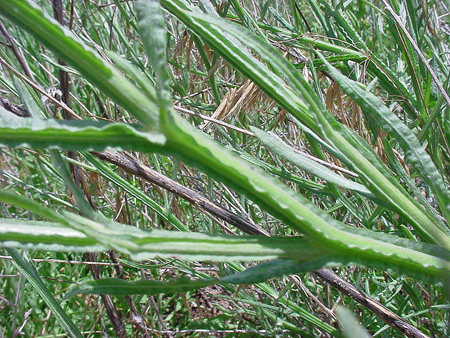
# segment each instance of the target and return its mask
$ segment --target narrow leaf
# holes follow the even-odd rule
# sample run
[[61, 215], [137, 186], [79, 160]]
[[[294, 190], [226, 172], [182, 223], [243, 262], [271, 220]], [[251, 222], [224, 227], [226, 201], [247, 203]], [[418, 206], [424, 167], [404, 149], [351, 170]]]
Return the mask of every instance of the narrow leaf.
[[185, 292], [216, 284], [218, 283], [218, 279], [202, 279], [193, 281], [185, 277], [182, 277], [173, 281], [165, 282], [150, 280], [143, 280], [135, 282], [130, 282], [120, 279], [107, 279], [91, 280], [80, 285], [76, 285], [68, 291], [68, 292], [63, 298], [66, 299], [78, 294], [99, 294], [120, 295], [124, 296], [137, 294], [142, 295], [172, 294]]
[[9, 248], [7, 251], [13, 259], [13, 263], [42, 298], [66, 332], [69, 337], [78, 338], [83, 338], [82, 334], [62, 308], [58, 302], [53, 296], [47, 288], [39, 276], [37, 271], [29, 260], [21, 255], [15, 248]]
[[159, 0], [139, 0], [135, 3], [138, 19], [138, 27], [145, 50], [156, 76], [159, 91], [157, 93], [158, 99], [158, 103], [160, 110], [161, 118], [166, 119], [168, 114], [172, 111], [172, 106], [170, 88], [170, 77], [168, 73], [166, 55], [166, 39], [165, 22], [162, 10], [160, 6]]
[[323, 179], [328, 182], [333, 183], [337, 185], [360, 193], [372, 199], [376, 198], [369, 190], [362, 185], [344, 178], [326, 167], [310, 159], [295, 151], [287, 145], [280, 139], [255, 127], [251, 127], [251, 129], [262, 143], [268, 147], [272, 152], [280, 156], [295, 165], [313, 175]]
[[258, 261], [279, 258], [295, 258], [302, 257], [310, 259], [322, 254], [323, 251], [303, 237], [271, 237], [249, 236], [234, 237], [228, 236], [211, 236], [203, 234], [155, 230], [150, 231], [136, 228], [112, 222], [106, 224], [89, 220], [80, 216], [65, 212], [64, 214], [71, 227], [84, 233], [88, 236], [94, 238], [104, 245], [123, 253], [129, 254], [134, 260], [139, 261], [156, 257], [176, 257], [188, 260], [243, 261]]
[[336, 311], [339, 321], [343, 329], [344, 333], [347, 338], [370, 338], [371, 336], [364, 328], [359, 322], [353, 313], [349, 310], [343, 306], [339, 306]]
[[112, 51], [105, 51], [105, 54], [114, 62], [115, 66], [127, 76], [129, 77], [139, 85], [140, 89], [144, 91], [154, 103], [157, 101], [156, 91], [151, 81], [145, 75], [141, 73], [139, 69], [116, 53]]
[[[312, 271], [319, 269], [325, 266], [330, 258], [323, 256], [310, 260], [289, 260], [277, 259], [262, 263], [236, 274], [224, 277], [220, 279], [222, 282], [226, 282], [234, 284], [247, 284], [260, 283], [272, 278], [278, 278], [289, 275], [296, 274], [303, 272]], [[335, 264], [336, 266], [341, 264]], [[332, 266], [333, 264], [328, 265]]]
[[110, 64], [101, 58], [98, 53], [78, 39], [71, 31], [60, 25], [39, 8], [33, 1], [12, 0], [8, 1], [0, 1], [0, 13], [22, 27], [35, 36], [47, 46], [56, 52], [66, 61], [75, 67], [83, 76], [94, 84], [141, 121], [149, 130], [157, 130], [158, 124], [158, 111], [154, 103], [137, 87]]
[[5, 219], [0, 219], [0, 247], [13, 247], [33, 250], [77, 252], [103, 252], [109, 250], [109, 247], [101, 244], [96, 240], [87, 236], [81, 232], [69, 228], [57, 223], [38, 221], [32, 221]]
[[66, 120], [62, 121], [50, 119], [51, 120], [42, 120], [34, 118], [21, 118], [14, 115], [0, 107], [0, 146], [13, 147], [28, 147], [36, 149], [46, 149], [51, 148], [55, 149], [79, 151], [83, 150], [92, 151], [101, 151], [107, 149], [147, 151], [154, 151], [162, 146], [165, 141], [165, 137], [161, 134], [151, 133], [140, 131], [136, 128], [142, 128], [121, 123], [117, 123], [90, 121]]
[[425, 181], [430, 187], [435, 195], [443, 213], [444, 217], [450, 220], [450, 192], [447, 185], [431, 159], [418, 140], [412, 132], [390, 109], [386, 107], [380, 99], [371, 93], [362, 89], [356, 82], [346, 77], [333, 67], [324, 59], [323, 59], [330, 73], [345, 93], [351, 97], [363, 110], [367, 114], [371, 114], [376, 117], [383, 129], [397, 141], [405, 153], [406, 160], [417, 170]]

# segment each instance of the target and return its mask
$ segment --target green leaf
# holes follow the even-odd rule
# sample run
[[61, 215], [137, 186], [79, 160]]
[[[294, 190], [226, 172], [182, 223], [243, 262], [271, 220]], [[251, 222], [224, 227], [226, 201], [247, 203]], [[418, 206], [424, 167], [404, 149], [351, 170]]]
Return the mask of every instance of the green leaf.
[[340, 265], [339, 263], [331, 264], [326, 263], [331, 259], [325, 255], [311, 260], [295, 260], [277, 259], [261, 263], [236, 274], [224, 277], [220, 279], [222, 282], [226, 282], [234, 284], [249, 284], [260, 283], [272, 278], [278, 278], [303, 272], [313, 271], [324, 267], [325, 266], [335, 266]]
[[[189, 260], [244, 261], [258, 261], [276, 258], [300, 259], [304, 261], [313, 260], [323, 255], [327, 252], [319, 249], [303, 237], [272, 237], [250, 236], [233, 237], [229, 236], [212, 236], [203, 234], [157, 230], [149, 231], [111, 222], [104, 224], [73, 214], [66, 213], [60, 216], [62, 223], [33, 221], [0, 219], [0, 247], [18, 247], [32, 249], [52, 251], [74, 251], [81, 252], [86, 251], [99, 252], [115, 249], [120, 252], [128, 254], [136, 261], [157, 257], [176, 257]], [[0, 194], [0, 201], [9, 202], [31, 202], [21, 197], [5, 194]], [[33, 210], [33, 200], [30, 206]]]
[[372, 199], [376, 198], [369, 190], [362, 185], [344, 178], [326, 167], [304, 156], [288, 146], [280, 139], [255, 127], [251, 127], [251, 129], [262, 143], [268, 147], [273, 153], [278, 155], [307, 172], [313, 175], [323, 179], [328, 182], [333, 183], [337, 185], [357, 192]]
[[53, 296], [40, 278], [38, 273], [30, 261], [30, 260], [24, 257], [14, 248], [9, 248], [7, 251], [13, 259], [13, 263], [17, 268], [25, 277], [30, 283], [39, 295], [40, 295], [68, 335], [69, 337], [78, 338], [82, 338], [84, 337], [69, 317], [61, 307], [57, 300]]
[[86, 78], [135, 116], [150, 130], [158, 130], [158, 110], [153, 102], [137, 87], [110, 64], [101, 58], [96, 51], [86, 45], [69, 30], [59, 24], [40, 9], [33, 1], [12, 0], [0, 2], [0, 13], [32, 34], [47, 46], [56, 52], [66, 61], [72, 65]]
[[337, 315], [341, 326], [342, 326], [344, 333], [347, 338], [370, 338], [371, 336], [364, 328], [359, 322], [353, 313], [349, 310], [343, 306], [339, 306], [336, 310]]
[[165, 282], [150, 280], [143, 280], [135, 282], [129, 282], [124, 280], [107, 278], [106, 279], [92, 280], [84, 283], [80, 285], [76, 285], [70, 289], [64, 297], [66, 299], [78, 294], [98, 294], [121, 295], [123, 296], [128, 295], [143, 294], [147, 295], [168, 294], [180, 293], [201, 288], [219, 283], [217, 279], [202, 279], [193, 281], [186, 277], [182, 277], [173, 281]]
[[393, 151], [393, 147], [387, 139], [383, 139], [383, 144], [387, 160], [390, 166], [395, 173], [405, 184], [410, 190], [414, 196], [429, 213], [432, 214], [442, 227], [445, 227], [441, 216], [439, 215], [437, 210], [432, 207], [426, 198], [417, 186], [413, 179], [405, 170], [401, 165], [398, 160]]
[[30, 211], [53, 222], [58, 222], [62, 224], [67, 224], [64, 217], [50, 209], [39, 203], [26, 197], [4, 189], [0, 189], [0, 201], [4, 203], [10, 203], [16, 207], [25, 209]]
[[344, 76], [327, 62], [325, 62], [330, 73], [345, 93], [351, 97], [362, 109], [365, 114], [370, 114], [376, 118], [381, 127], [398, 142], [405, 153], [406, 161], [414, 167], [430, 187], [435, 195], [445, 218], [450, 221], [450, 192], [447, 185], [444, 181], [442, 176], [438, 171], [430, 157], [413, 133], [390, 109], [386, 107], [380, 99], [371, 93], [360, 88], [358, 83]]
[[134, 260], [139, 261], [156, 257], [176, 257], [187, 260], [244, 261], [258, 261], [276, 258], [302, 258], [307, 260], [323, 253], [323, 251], [303, 237], [270, 237], [248, 236], [235, 237], [227, 236], [211, 236], [203, 234], [155, 230], [150, 231], [122, 225], [118, 223], [110, 222], [108, 224], [92, 221], [77, 215], [65, 212], [64, 216], [71, 227], [86, 234], [87, 236], [92, 237], [104, 245], [123, 253], [129, 254]]
[[139, 69], [116, 53], [112, 51], [105, 51], [105, 53], [114, 63], [117, 68], [122, 71], [124, 75], [129, 77], [139, 85], [140, 89], [144, 91], [146, 95], [148, 95], [151, 101], [156, 102], [158, 100], [157, 96], [156, 91], [150, 79], [145, 76], [145, 75], [141, 73]]
[[107, 149], [128, 150], [133, 149], [139, 151], [154, 151], [161, 148], [165, 141], [165, 137], [161, 134], [138, 131], [139, 126], [133, 126], [121, 123], [69, 120], [43, 120], [36, 118], [21, 118], [14, 115], [0, 107], [0, 146], [13, 147], [28, 147], [36, 149], [56, 149], [78, 151], [84, 150], [89, 151], [101, 151]]
[[172, 106], [170, 88], [170, 77], [167, 70], [166, 49], [166, 37], [165, 22], [162, 10], [160, 6], [159, 0], [139, 0], [135, 3], [138, 19], [138, 27], [145, 50], [156, 76], [159, 91], [157, 93], [158, 99], [158, 103], [160, 110], [160, 118], [165, 119], [169, 117], [166, 115], [172, 112]]
[[[42, 119], [44, 115], [43, 116], [42, 111], [38, 106], [35, 100], [33, 100], [32, 96], [32, 92], [27, 85], [26, 85], [20, 80], [15, 78], [14, 81], [14, 85], [17, 90], [18, 93], [23, 102], [31, 117], [37, 119]], [[0, 114], [5, 114], [5, 112], [0, 110]]]
[[38, 221], [31, 221], [7, 219], [0, 219], [0, 247], [13, 247], [33, 250], [77, 252], [102, 252], [107, 251], [109, 247], [101, 244], [96, 240], [87, 236], [83, 233], [64, 226], [58, 223]]
[[313, 37], [305, 35], [303, 35], [298, 38], [298, 42], [305, 44], [309, 47], [313, 47], [323, 51], [327, 51], [342, 55], [348, 60], [352, 60], [358, 62], [360, 62], [368, 59], [367, 55], [363, 53], [358, 51], [338, 45], [324, 41], [320, 39], [316, 36]]

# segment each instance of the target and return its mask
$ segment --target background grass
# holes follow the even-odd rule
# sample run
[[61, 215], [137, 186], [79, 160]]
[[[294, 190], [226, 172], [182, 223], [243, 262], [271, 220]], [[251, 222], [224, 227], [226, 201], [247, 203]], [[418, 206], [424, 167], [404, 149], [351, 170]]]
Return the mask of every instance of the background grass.
[[[273, 45], [298, 69], [336, 119], [366, 140], [409, 194], [425, 201], [429, 209], [441, 214], [434, 193], [415, 168], [405, 163], [404, 149], [383, 129], [381, 120], [362, 109], [331, 80], [329, 70], [313, 51], [318, 49], [342, 74], [364, 85], [387, 105], [419, 139], [445, 182], [449, 181], [449, 141], [450, 127], [447, 103], [411, 44], [380, 1], [331, 2], [310, 0], [300, 4], [277, 1], [235, 1], [213, 3], [218, 15], [244, 26]], [[113, 296], [112, 300], [124, 329], [122, 334], [111, 324], [105, 308], [105, 298], [83, 294], [61, 301], [61, 307], [85, 336], [152, 336], [161, 331], [165, 336], [342, 336], [335, 315], [336, 306], [344, 304], [374, 337], [392, 337], [400, 335], [371, 312], [308, 272], [248, 286], [224, 284], [178, 294]], [[339, 167], [347, 167], [300, 128], [296, 119], [261, 90], [175, 17], [165, 12], [167, 53], [172, 97], [175, 106], [225, 122], [248, 131], [254, 126], [274, 133], [291, 146]], [[205, 213], [178, 197], [108, 163], [102, 163], [88, 155], [79, 154], [76, 158], [63, 154], [65, 160], [79, 167], [84, 194], [95, 208], [109, 219], [140, 228], [190, 231], [211, 234], [231, 233], [241, 237], [242, 232]], [[284, 182], [288, 188], [304, 196], [335, 219], [353, 226], [420, 240], [424, 238], [405, 217], [356, 193], [344, 190], [301, 170], [262, 145], [259, 140], [242, 131], [207, 122], [197, 115], [181, 113], [186, 120], [222, 144]], [[148, 280], [169, 281], [182, 276], [193, 278], [218, 277], [241, 271], [254, 263], [187, 262], [177, 259], [153, 259], [138, 264], [119, 254], [107, 253], [88, 256], [70, 252], [33, 251], [27, 252], [51, 294], [60, 299], [71, 285], [93, 279], [87, 261], [94, 259], [103, 264], [96, 273], [102, 278], [122, 278], [129, 281]], [[338, 274], [430, 336], [447, 337], [448, 305], [441, 284], [430, 283], [382, 270], [350, 266], [335, 269]], [[102, 54], [111, 49], [135, 66], [148, 82], [155, 83], [154, 71], [150, 68], [138, 30], [134, 2], [99, 1], [65, 3], [65, 19], [76, 36]], [[70, 108], [83, 120], [100, 120], [138, 123], [135, 118], [72, 68], [59, 63], [56, 55], [23, 30], [5, 19], [3, 23], [23, 54], [36, 84], [43, 90], [59, 84], [58, 70], [67, 71], [70, 77]], [[79, 211], [75, 198], [46, 150], [2, 148], [0, 166], [2, 187], [37, 201], [53, 211]], [[26, 337], [65, 336], [64, 331], [42, 299], [24, 279], [4, 251], [1, 262], [0, 334], [7, 337], [23, 332]], [[297, 235], [295, 231], [266, 212], [251, 200], [193, 167], [169, 156], [134, 152], [134, 156], [142, 163], [194, 190], [275, 235]], [[393, 2], [389, 3], [401, 17], [413, 38], [446, 89], [448, 81], [447, 10], [444, 2]], [[25, 73], [4, 37], [0, 55], [2, 59], [1, 98], [19, 105], [24, 103], [18, 76], [4, 65], [9, 65], [20, 74]], [[11, 204], [1, 204], [2, 218], [34, 220], [36, 215]], [[46, 118], [61, 119], [64, 114], [58, 106], [41, 104], [41, 93], [29, 90], [43, 110]], [[54, 12], [49, 2], [37, 1], [50, 16]]]

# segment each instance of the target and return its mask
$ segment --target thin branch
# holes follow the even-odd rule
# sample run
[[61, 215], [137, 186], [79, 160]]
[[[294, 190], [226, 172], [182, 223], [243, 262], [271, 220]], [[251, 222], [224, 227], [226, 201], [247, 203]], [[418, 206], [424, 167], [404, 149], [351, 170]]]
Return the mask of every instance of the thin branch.
[[71, 114], [71, 116], [75, 119], [82, 119], [76, 113], [65, 104], [62, 102], [56, 99], [51, 95], [49, 94], [38, 85], [36, 84], [25, 76], [17, 71], [2, 58], [0, 56], [0, 63], [4, 65], [7, 68], [13, 73], [40, 93], [45, 96], [52, 102], [56, 105], [61, 107]]
[[265, 230], [257, 228], [247, 220], [212, 202], [208, 199], [196, 192], [167, 177], [145, 165], [130, 155], [125, 156], [117, 152], [103, 151], [105, 152], [92, 153], [100, 158], [116, 165], [130, 173], [146, 180], [169, 191], [190, 202], [195, 206], [210, 213], [236, 227], [247, 234], [270, 236]]
[[244, 134], [255, 137], [255, 134], [249, 131], [235, 126], [219, 120], [200, 114], [184, 108], [178, 106], [174, 106], [174, 109], [183, 113], [198, 117], [202, 119], [225, 127], [229, 129], [232, 129]]
[[8, 43], [8, 45], [11, 49], [16, 58], [24, 71], [25, 74], [33, 81], [35, 81], [34, 77], [21, 51], [17, 46], [14, 40], [9, 34], [7, 30], [4, 26], [2, 22], [0, 20], [0, 30], [2, 34], [5, 38]]
[[352, 285], [338, 276], [332, 271], [329, 269], [321, 269], [313, 273], [318, 276], [329, 284], [333, 286], [342, 293], [353, 299], [371, 311], [382, 319], [387, 324], [392, 327], [395, 327], [408, 337], [415, 338], [429, 338], [429, 337], [392, 311]]

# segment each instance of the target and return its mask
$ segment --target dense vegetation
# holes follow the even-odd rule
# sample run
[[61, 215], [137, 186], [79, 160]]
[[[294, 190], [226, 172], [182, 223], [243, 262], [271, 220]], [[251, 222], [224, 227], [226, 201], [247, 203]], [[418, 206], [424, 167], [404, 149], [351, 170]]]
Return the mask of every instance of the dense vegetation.
[[241, 336], [360, 337], [370, 334], [376, 337], [447, 337], [449, 319], [445, 285], [450, 275], [450, 152], [448, 10], [444, 1], [337, 1], [333, 0], [279, 1], [140, 0], [136, 1], [51, 1], [0, 0], [1, 25], [0, 70], [0, 234], [1, 258], [0, 337], [162, 336], [177, 337]]

